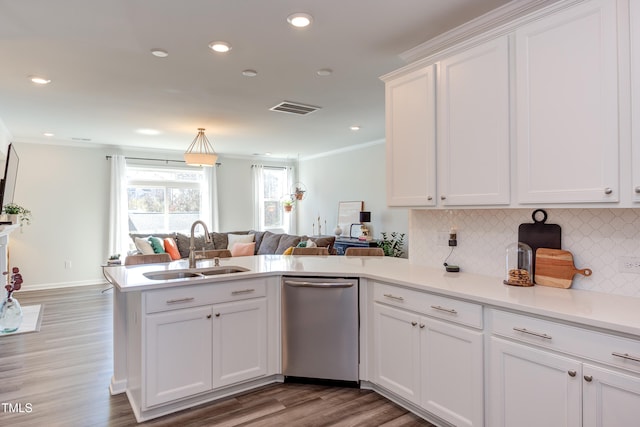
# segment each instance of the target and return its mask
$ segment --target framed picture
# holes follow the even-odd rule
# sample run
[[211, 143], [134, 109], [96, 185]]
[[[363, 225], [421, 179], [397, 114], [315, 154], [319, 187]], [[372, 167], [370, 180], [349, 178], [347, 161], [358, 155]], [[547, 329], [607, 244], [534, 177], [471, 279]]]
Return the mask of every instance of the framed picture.
[[[359, 215], [363, 208], [363, 201], [345, 201], [339, 202], [338, 219], [338, 224], [342, 230], [342, 237], [349, 237], [351, 224], [360, 224]], [[354, 227], [354, 237], [358, 237], [360, 233], [360, 227]]]

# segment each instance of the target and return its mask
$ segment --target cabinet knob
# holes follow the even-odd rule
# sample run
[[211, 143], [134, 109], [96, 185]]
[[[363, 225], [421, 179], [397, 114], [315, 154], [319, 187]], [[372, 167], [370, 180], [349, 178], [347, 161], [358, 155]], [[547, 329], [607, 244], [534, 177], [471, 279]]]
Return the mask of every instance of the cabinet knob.
[[442, 199], [440, 200], [446, 200], [446, 196], [444, 195], [443, 194], [440, 198]]
[[571, 377], [575, 377], [577, 374], [578, 373], [574, 370], [570, 370], [569, 369], [568, 374]]
[[589, 375], [585, 375], [584, 377], [585, 381], [590, 382], [593, 380], [593, 377]]
[[[433, 197], [431, 196], [427, 196], [427, 200], [431, 201], [432, 199], [433, 201]], [[638, 192], [637, 190], [636, 192]]]
[[215, 316], [216, 317], [220, 317], [220, 313], [216, 313]]
[[640, 194], [640, 186], [636, 186], [634, 190], [636, 194]]
[[608, 187], [604, 189], [604, 193], [607, 195], [614, 193], [612, 192], [614, 191], [610, 188]]
[[425, 324], [421, 324], [419, 325], [421, 329], [424, 329], [425, 328]]
[[211, 319], [212, 317], [212, 315], [210, 314], [206, 316], [208, 318], [206, 319]]
[[413, 321], [412, 320], [411, 325], [415, 327], [417, 324], [417, 322]]

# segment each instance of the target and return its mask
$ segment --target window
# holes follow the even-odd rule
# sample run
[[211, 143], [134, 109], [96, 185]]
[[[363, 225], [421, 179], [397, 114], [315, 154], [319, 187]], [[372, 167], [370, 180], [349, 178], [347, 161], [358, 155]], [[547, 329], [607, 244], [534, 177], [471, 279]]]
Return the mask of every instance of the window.
[[200, 219], [202, 186], [204, 181], [204, 175], [202, 169], [188, 169], [165, 167], [139, 166], [131, 166], [127, 165], [127, 187], [129, 232], [144, 233], [189, 232], [191, 225], [195, 220]]
[[280, 230], [289, 233], [292, 227], [291, 220], [291, 213], [284, 213], [283, 201], [289, 197], [292, 169], [283, 167], [256, 167], [257, 177], [256, 175], [258, 193], [257, 208], [259, 225], [257, 224], [260, 230]]

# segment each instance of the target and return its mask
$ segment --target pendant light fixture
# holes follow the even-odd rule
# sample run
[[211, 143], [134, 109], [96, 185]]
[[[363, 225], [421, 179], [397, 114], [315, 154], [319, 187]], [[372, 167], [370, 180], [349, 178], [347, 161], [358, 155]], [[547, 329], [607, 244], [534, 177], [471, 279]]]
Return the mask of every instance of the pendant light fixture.
[[198, 133], [187, 150], [184, 155], [184, 159], [187, 165], [194, 166], [214, 166], [218, 157], [209, 141], [204, 133], [205, 129], [203, 128], [198, 128]]

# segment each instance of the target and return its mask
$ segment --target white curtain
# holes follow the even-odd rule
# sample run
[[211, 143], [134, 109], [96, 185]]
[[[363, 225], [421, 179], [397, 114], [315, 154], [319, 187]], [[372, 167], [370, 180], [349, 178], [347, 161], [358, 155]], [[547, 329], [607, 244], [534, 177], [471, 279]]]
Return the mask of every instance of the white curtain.
[[[288, 221], [288, 228], [287, 232], [291, 234], [297, 234], [296, 225], [297, 209], [286, 215], [285, 221]], [[287, 167], [287, 191], [291, 192], [295, 185], [296, 179], [296, 169], [293, 167]]]
[[253, 228], [256, 230], [262, 230], [263, 226], [264, 210], [264, 203], [262, 203], [263, 175], [264, 165], [252, 165], [253, 201], [254, 212], [253, 213]]
[[109, 242], [108, 255], [119, 254], [124, 257], [127, 253], [129, 247], [128, 224], [128, 213], [126, 183], [126, 161], [124, 156], [120, 155], [113, 155], [110, 160], [111, 164], [110, 187], [109, 228]]
[[201, 207], [201, 218], [207, 225], [210, 232], [219, 231], [218, 193], [217, 178], [217, 166], [215, 165], [212, 167], [203, 167], [204, 177], [204, 183], [202, 188]]

